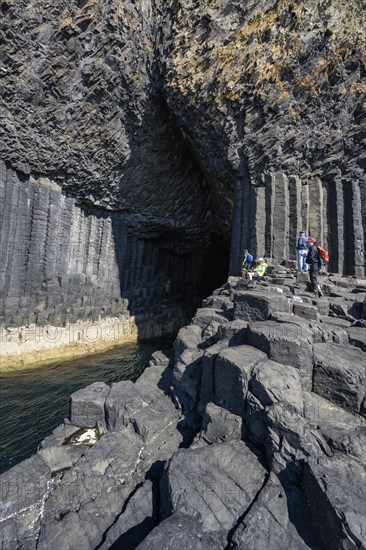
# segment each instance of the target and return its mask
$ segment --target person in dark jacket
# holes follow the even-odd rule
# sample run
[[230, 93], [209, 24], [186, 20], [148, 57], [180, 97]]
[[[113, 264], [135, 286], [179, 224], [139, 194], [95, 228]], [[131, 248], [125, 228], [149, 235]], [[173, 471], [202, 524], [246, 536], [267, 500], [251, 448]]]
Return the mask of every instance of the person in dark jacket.
[[317, 279], [321, 265], [320, 256], [318, 249], [316, 245], [316, 238], [310, 237], [307, 241], [309, 250], [306, 258], [306, 262], [310, 267], [310, 279], [311, 287], [316, 297], [324, 295], [323, 294]]

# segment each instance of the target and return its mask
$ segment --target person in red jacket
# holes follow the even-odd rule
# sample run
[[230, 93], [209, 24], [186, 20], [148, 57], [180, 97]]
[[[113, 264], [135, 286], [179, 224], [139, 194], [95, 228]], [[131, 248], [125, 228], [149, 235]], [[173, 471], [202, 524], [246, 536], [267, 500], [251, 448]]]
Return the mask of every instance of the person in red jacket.
[[317, 280], [319, 272], [321, 265], [320, 255], [318, 249], [316, 245], [316, 239], [312, 237], [307, 238], [308, 248], [308, 253], [306, 258], [306, 262], [310, 267], [310, 280], [311, 286], [315, 296], [318, 297], [322, 296], [323, 294]]

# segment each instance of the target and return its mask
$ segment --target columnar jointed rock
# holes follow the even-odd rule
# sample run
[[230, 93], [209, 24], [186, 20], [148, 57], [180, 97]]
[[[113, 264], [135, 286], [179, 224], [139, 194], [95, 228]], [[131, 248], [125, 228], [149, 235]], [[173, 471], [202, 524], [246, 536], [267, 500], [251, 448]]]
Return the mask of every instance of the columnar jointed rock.
[[206, 407], [202, 422], [200, 437], [202, 440], [208, 443], [217, 443], [236, 439], [240, 440], [242, 437], [242, 418], [229, 412], [225, 409], [219, 407], [212, 403], [208, 403]]
[[[148, 367], [135, 383], [128, 380], [111, 385], [96, 382], [71, 397], [71, 418], [77, 425], [66, 423], [58, 428], [43, 442], [37, 456], [11, 470], [0, 479], [5, 485], [0, 521], [4, 550], [25, 546], [42, 550], [55, 548], [95, 550], [118, 546], [135, 547], [146, 537], [140, 548], [168, 546], [174, 550], [223, 547], [264, 550], [274, 547], [321, 550], [322, 546], [347, 549], [364, 547], [365, 537], [362, 514], [366, 435], [365, 404], [362, 389], [365, 353], [355, 346], [333, 344], [336, 335], [342, 337], [352, 321], [324, 316], [320, 323], [283, 312], [274, 312], [269, 320], [253, 322], [223, 319], [213, 320], [208, 306], [196, 316], [195, 324], [181, 331], [175, 345], [174, 362], [167, 354], [155, 353]], [[40, 476], [40, 494], [21, 499], [9, 489], [9, 482], [19, 482], [23, 475], [27, 483], [30, 477]], [[276, 297], [278, 293], [268, 291], [271, 282], [257, 283], [256, 293]], [[314, 360], [314, 393], [309, 391]], [[221, 290], [231, 294], [230, 282]], [[246, 335], [250, 345], [243, 345], [241, 339]], [[220, 340], [210, 346], [212, 335]], [[216, 306], [212, 305], [213, 318], [217, 315]], [[77, 427], [82, 423], [93, 428]]]
[[[232, 538], [232, 548], [240, 550], [268, 550], [286, 548], [293, 550], [303, 550], [317, 546], [311, 522], [306, 516], [304, 506], [302, 511], [303, 515], [300, 525], [296, 521], [296, 527], [293, 522], [293, 511], [290, 506], [298, 506], [301, 502], [301, 492], [295, 504], [286, 498], [286, 492], [273, 472], [249, 512], [242, 521], [235, 531]], [[305, 541], [303, 537], [305, 533]]]
[[366, 489], [366, 466], [351, 457], [344, 455], [337, 454], [332, 457], [310, 458], [305, 468], [304, 473], [303, 485], [308, 498], [309, 504], [324, 545], [331, 548], [352, 549], [362, 548], [366, 546], [365, 512]]
[[246, 321], [261, 321], [269, 319], [273, 312], [282, 312], [289, 313], [290, 307], [289, 301], [287, 297], [282, 295], [267, 295], [263, 293], [246, 291], [236, 292], [234, 296], [234, 318]]
[[267, 359], [267, 357], [264, 353], [249, 346], [236, 346], [220, 351], [215, 362], [214, 381], [214, 399], [216, 404], [239, 416], [244, 416], [246, 397], [248, 389], [248, 385], [254, 368], [257, 364]]
[[267, 353], [269, 358], [277, 362], [284, 364], [288, 364], [298, 369], [304, 390], [311, 391], [312, 387], [313, 358], [312, 347], [312, 336], [310, 332], [307, 328], [288, 323], [279, 323], [272, 321], [250, 323], [248, 327], [248, 344], [256, 347]]
[[162, 477], [161, 484], [161, 516], [165, 518], [175, 511], [179, 511], [199, 520], [202, 524], [204, 532], [210, 534], [215, 541], [222, 545], [226, 544], [228, 532], [235, 526], [238, 519], [248, 508], [265, 481], [266, 473], [256, 457], [243, 442], [235, 441], [228, 443], [221, 443], [196, 449], [181, 450], [175, 453]]
[[72, 423], [77, 426], [86, 427], [95, 427], [98, 422], [104, 424], [105, 422], [105, 412], [104, 408], [106, 399], [110, 390], [109, 386], [102, 382], [96, 382], [72, 394], [70, 406], [70, 418]]
[[366, 372], [365, 353], [355, 347], [332, 344], [315, 344], [314, 349], [314, 391], [322, 396], [352, 412], [359, 413], [366, 391]]

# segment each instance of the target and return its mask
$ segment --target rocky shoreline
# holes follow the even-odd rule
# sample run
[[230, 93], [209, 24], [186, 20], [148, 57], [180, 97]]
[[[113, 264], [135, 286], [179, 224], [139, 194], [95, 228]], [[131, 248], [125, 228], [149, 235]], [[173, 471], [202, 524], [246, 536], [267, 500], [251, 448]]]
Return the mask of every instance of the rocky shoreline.
[[174, 335], [184, 323], [187, 317], [183, 309], [177, 305], [172, 305], [167, 306], [164, 312], [141, 315], [137, 324], [136, 318], [127, 311], [123, 314], [113, 316], [101, 317], [87, 321], [68, 322], [61, 326], [54, 326], [49, 324], [41, 326], [34, 324], [15, 327], [5, 327], [0, 325], [1, 354], [0, 359], [0, 372], [15, 370], [58, 360], [71, 359], [105, 351], [123, 344]]
[[323, 298], [315, 301], [289, 266], [271, 266], [265, 280], [251, 285], [235, 276], [203, 302], [189, 325], [180, 329], [171, 352], [154, 352], [148, 367], [136, 382], [126, 381], [113, 384], [95, 383], [71, 395], [70, 417], [42, 442], [37, 454], [2, 475], [0, 517], [1, 549], [86, 549], [131, 548], [163, 550], [234, 548], [243, 549], [366, 548], [366, 531], [364, 527], [366, 415], [365, 385], [366, 317], [366, 280], [332, 275], [323, 276]]

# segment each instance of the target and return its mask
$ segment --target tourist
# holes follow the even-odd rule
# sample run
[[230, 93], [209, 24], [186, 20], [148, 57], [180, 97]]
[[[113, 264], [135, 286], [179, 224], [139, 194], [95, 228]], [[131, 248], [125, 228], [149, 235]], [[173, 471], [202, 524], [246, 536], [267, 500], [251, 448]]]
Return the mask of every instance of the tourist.
[[297, 266], [298, 272], [302, 272], [302, 271], [306, 272], [308, 271], [308, 267], [306, 261], [306, 259], [308, 252], [307, 236], [305, 236], [305, 232], [300, 230], [299, 235], [299, 236], [297, 240], [297, 248], [296, 246], [297, 254]]
[[256, 268], [252, 271], [248, 271], [246, 275], [247, 279], [251, 282], [253, 278], [255, 279], [262, 278], [265, 273], [268, 266], [268, 265], [263, 258], [259, 258], [256, 263]]
[[243, 254], [243, 259], [242, 263], [241, 268], [242, 277], [245, 277], [246, 273], [251, 269], [254, 258], [253, 257], [249, 252], [248, 249], [244, 249]]
[[308, 247], [309, 247], [307, 256], [306, 261], [310, 266], [310, 285], [315, 297], [322, 296], [323, 294], [317, 280], [319, 271], [321, 266], [320, 255], [318, 249], [316, 245], [316, 239], [310, 236], [307, 240]]

